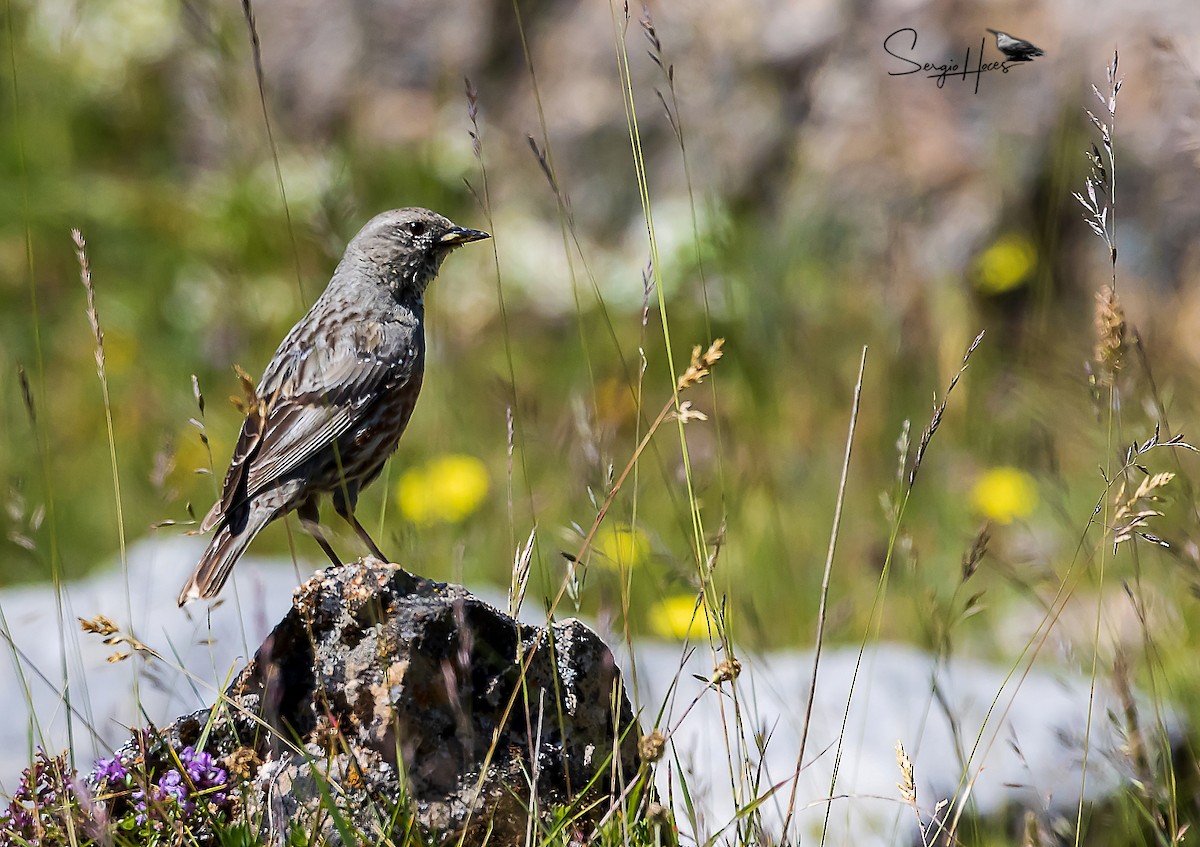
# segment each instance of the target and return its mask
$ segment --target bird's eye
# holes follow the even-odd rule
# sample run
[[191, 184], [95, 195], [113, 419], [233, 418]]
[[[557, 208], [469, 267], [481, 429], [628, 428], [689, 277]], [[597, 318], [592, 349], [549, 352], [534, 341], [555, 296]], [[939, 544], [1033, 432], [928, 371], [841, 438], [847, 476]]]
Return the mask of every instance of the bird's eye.
[[409, 232], [414, 236], [419, 237], [426, 233], [427, 227], [425, 223], [421, 221], [413, 221], [408, 224]]

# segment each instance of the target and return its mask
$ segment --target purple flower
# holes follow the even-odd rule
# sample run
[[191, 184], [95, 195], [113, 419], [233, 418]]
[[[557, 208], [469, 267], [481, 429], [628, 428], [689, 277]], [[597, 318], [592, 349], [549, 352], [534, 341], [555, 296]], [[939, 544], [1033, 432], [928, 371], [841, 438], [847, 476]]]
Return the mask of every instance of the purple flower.
[[[189, 791], [181, 773], [176, 769], [170, 769], [161, 776], [152, 793], [152, 804], [162, 808], [170, 814], [169, 810], [172, 805], [184, 816], [191, 814], [195, 807], [194, 803], [189, 797]], [[137, 813], [136, 820], [139, 825], [145, 823], [148, 817], [148, 802], [144, 791], [138, 790], [133, 793], [134, 808]]]
[[158, 832], [173, 822], [192, 822], [196, 816], [205, 819], [212, 815], [228, 814], [232, 808], [228, 790], [228, 774], [213, 755], [190, 746], [177, 752], [176, 766], [160, 772], [156, 767], [143, 775], [115, 758], [97, 761], [94, 779], [115, 779], [131, 791], [119, 797], [120, 808], [113, 813], [119, 819], [133, 817], [139, 827], [150, 826]]
[[123, 783], [128, 776], [128, 771], [121, 759], [117, 756], [102, 758], [95, 762], [94, 775], [97, 781], [107, 781], [111, 783]]
[[194, 786], [199, 790], [223, 786], [227, 780], [227, 773], [218, 766], [215, 758], [207, 752], [197, 752], [191, 747], [186, 747], [181, 753], [180, 757], [189, 778]]
[[188, 799], [188, 790], [179, 771], [175, 769], [169, 769], [160, 779], [157, 786], [156, 799], [161, 802], [172, 800], [185, 815], [191, 812], [195, 805]]
[[169, 769], [160, 779], [158, 783], [159, 792], [162, 797], [171, 796], [178, 800], [184, 799], [188, 793], [185, 785], [184, 787], [182, 776], [178, 770], [174, 769]]
[[33, 817], [30, 810], [22, 806], [15, 805], [0, 818], [0, 826], [4, 831], [31, 832], [33, 825]]
[[40, 843], [44, 833], [57, 831], [86, 821], [86, 809], [80, 807], [88, 798], [86, 792], [76, 788], [73, 781], [78, 777], [62, 755], [51, 758], [39, 746], [30, 765], [24, 772], [6, 810], [0, 813], [0, 844]]
[[139, 826], [145, 824], [147, 820], [147, 807], [144, 790], [139, 789], [134, 791], [131, 797], [134, 805], [134, 809], [137, 813], [135, 818], [136, 822]]

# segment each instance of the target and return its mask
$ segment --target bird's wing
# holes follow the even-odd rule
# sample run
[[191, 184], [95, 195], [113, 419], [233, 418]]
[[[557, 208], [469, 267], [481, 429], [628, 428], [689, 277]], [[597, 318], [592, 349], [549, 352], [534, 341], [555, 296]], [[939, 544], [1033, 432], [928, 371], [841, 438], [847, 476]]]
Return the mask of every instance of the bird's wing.
[[221, 501], [201, 526], [210, 529], [232, 508], [304, 462], [358, 423], [378, 393], [397, 389], [413, 376], [421, 344], [416, 328], [410, 323], [358, 321], [320, 332], [292, 332], [280, 347], [259, 386], [259, 404], [247, 414], [225, 479]]

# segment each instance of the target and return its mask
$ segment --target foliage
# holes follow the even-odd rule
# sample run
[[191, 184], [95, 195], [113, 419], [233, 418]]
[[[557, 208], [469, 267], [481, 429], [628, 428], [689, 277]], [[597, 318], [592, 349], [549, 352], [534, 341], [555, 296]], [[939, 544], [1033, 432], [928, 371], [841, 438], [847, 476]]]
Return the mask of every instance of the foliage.
[[89, 779], [84, 781], [68, 763], [66, 752], [52, 758], [39, 748], [32, 765], [26, 769], [7, 811], [0, 818], [0, 847], [35, 844], [47, 847], [121, 843], [144, 844], [175, 843], [184, 832], [189, 843], [212, 844], [225, 839], [221, 834], [231, 820], [236, 798], [225, 769], [209, 753], [188, 747], [179, 752], [177, 766], [156, 774], [139, 769], [136, 762], [127, 762], [115, 756], [98, 760]]

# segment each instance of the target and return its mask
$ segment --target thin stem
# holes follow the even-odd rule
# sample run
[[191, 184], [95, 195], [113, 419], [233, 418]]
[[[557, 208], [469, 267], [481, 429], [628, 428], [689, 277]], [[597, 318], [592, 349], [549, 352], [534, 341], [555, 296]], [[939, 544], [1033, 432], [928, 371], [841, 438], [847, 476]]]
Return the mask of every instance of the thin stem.
[[847, 480], [860, 406], [868, 347], [863, 346], [855, 388], [834, 514], [822, 579], [820, 594], [815, 649], [802, 733], [781, 838], [785, 844], [795, 808], [795, 801], [810, 727], [827, 616], [827, 604], [830, 580], [845, 499]]

